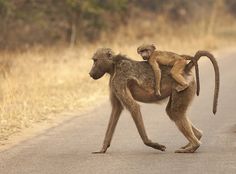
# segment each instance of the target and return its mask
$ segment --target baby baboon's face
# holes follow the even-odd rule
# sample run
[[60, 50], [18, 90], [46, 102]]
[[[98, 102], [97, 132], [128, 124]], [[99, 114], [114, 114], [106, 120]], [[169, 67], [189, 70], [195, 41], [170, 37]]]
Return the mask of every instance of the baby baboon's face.
[[113, 63], [112, 58], [114, 54], [112, 50], [109, 48], [102, 48], [97, 50], [92, 58], [93, 62], [93, 65], [89, 74], [93, 79], [98, 79], [102, 77], [105, 73], [109, 73], [111, 70], [113, 66]]
[[149, 60], [149, 59], [151, 55], [155, 50], [156, 49], [154, 45], [150, 44], [152, 45], [148, 45], [144, 44], [146, 45], [142, 45], [137, 48], [138, 55], [139, 54], [140, 54], [144, 60]]

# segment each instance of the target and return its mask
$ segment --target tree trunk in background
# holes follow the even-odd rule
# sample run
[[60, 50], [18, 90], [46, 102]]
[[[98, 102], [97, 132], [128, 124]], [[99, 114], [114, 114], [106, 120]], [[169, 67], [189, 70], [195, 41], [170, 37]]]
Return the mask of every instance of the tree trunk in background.
[[71, 28], [70, 43], [70, 47], [73, 48], [76, 43], [77, 39], [77, 28], [78, 18], [79, 14], [78, 16], [77, 12], [74, 12], [72, 16], [71, 24]]
[[9, 42], [7, 40], [7, 36], [9, 31], [8, 30], [8, 23], [9, 17], [7, 13], [5, 17], [4, 16], [1, 22], [1, 28], [0, 32], [1, 30], [0, 43], [0, 48], [6, 48], [8, 46]]
[[216, 18], [218, 13], [217, 13], [219, 9], [222, 5], [223, 0], [216, 0], [213, 6], [213, 8], [210, 15], [209, 23], [207, 29], [207, 36], [211, 36], [213, 33], [214, 27], [215, 21], [216, 23]]

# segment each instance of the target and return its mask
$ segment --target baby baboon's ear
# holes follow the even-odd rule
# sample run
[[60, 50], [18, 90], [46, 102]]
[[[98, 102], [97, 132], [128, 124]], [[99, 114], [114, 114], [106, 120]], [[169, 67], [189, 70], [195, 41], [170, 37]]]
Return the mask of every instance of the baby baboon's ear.
[[112, 58], [114, 54], [114, 52], [110, 49], [109, 49], [106, 54], [107, 54], [108, 58]]
[[154, 44], [151, 44], [151, 46], [153, 49], [154, 51], [156, 48]]

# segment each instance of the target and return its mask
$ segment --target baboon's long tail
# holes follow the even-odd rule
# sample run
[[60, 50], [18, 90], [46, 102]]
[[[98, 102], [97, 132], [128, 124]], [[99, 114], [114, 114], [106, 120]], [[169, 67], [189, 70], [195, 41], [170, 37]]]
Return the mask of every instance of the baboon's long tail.
[[185, 70], [187, 72], [191, 70], [195, 64], [194, 61], [196, 62], [201, 58], [199, 57], [205, 56], [209, 58], [213, 65], [215, 73], [215, 87], [214, 92], [213, 109], [213, 110], [214, 115], [217, 111], [218, 98], [219, 92], [220, 80], [219, 69], [218, 64], [215, 58], [212, 54], [207, 51], [198, 51], [195, 55], [193, 60], [192, 60], [186, 65]]
[[184, 57], [185, 57], [186, 60], [192, 60], [195, 67], [196, 82], [197, 87], [196, 88], [196, 92], [197, 96], [199, 96], [200, 90], [200, 84], [199, 73], [199, 69], [197, 61], [195, 61], [195, 58], [191, 56], [187, 55], [180, 55]]

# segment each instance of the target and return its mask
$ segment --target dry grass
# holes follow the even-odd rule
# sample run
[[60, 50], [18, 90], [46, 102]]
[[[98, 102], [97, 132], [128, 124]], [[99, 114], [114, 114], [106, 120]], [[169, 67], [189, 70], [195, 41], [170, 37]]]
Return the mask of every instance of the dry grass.
[[94, 82], [90, 79], [88, 73], [91, 63], [87, 57], [91, 56], [89, 51], [81, 49], [81, 51], [71, 50], [67, 50], [63, 51], [59, 50], [47, 51], [31, 51], [21, 54], [13, 54], [9, 55], [5, 53], [0, 56], [10, 60], [14, 60], [11, 66], [11, 72], [6, 77], [2, 77], [1, 82], [0, 120], [0, 140], [4, 140], [10, 135], [22, 129], [30, 126], [34, 123], [47, 119], [49, 119], [58, 113], [65, 111], [73, 111], [89, 105], [89, 104], [105, 94], [107, 83], [105, 79], [100, 81]]

